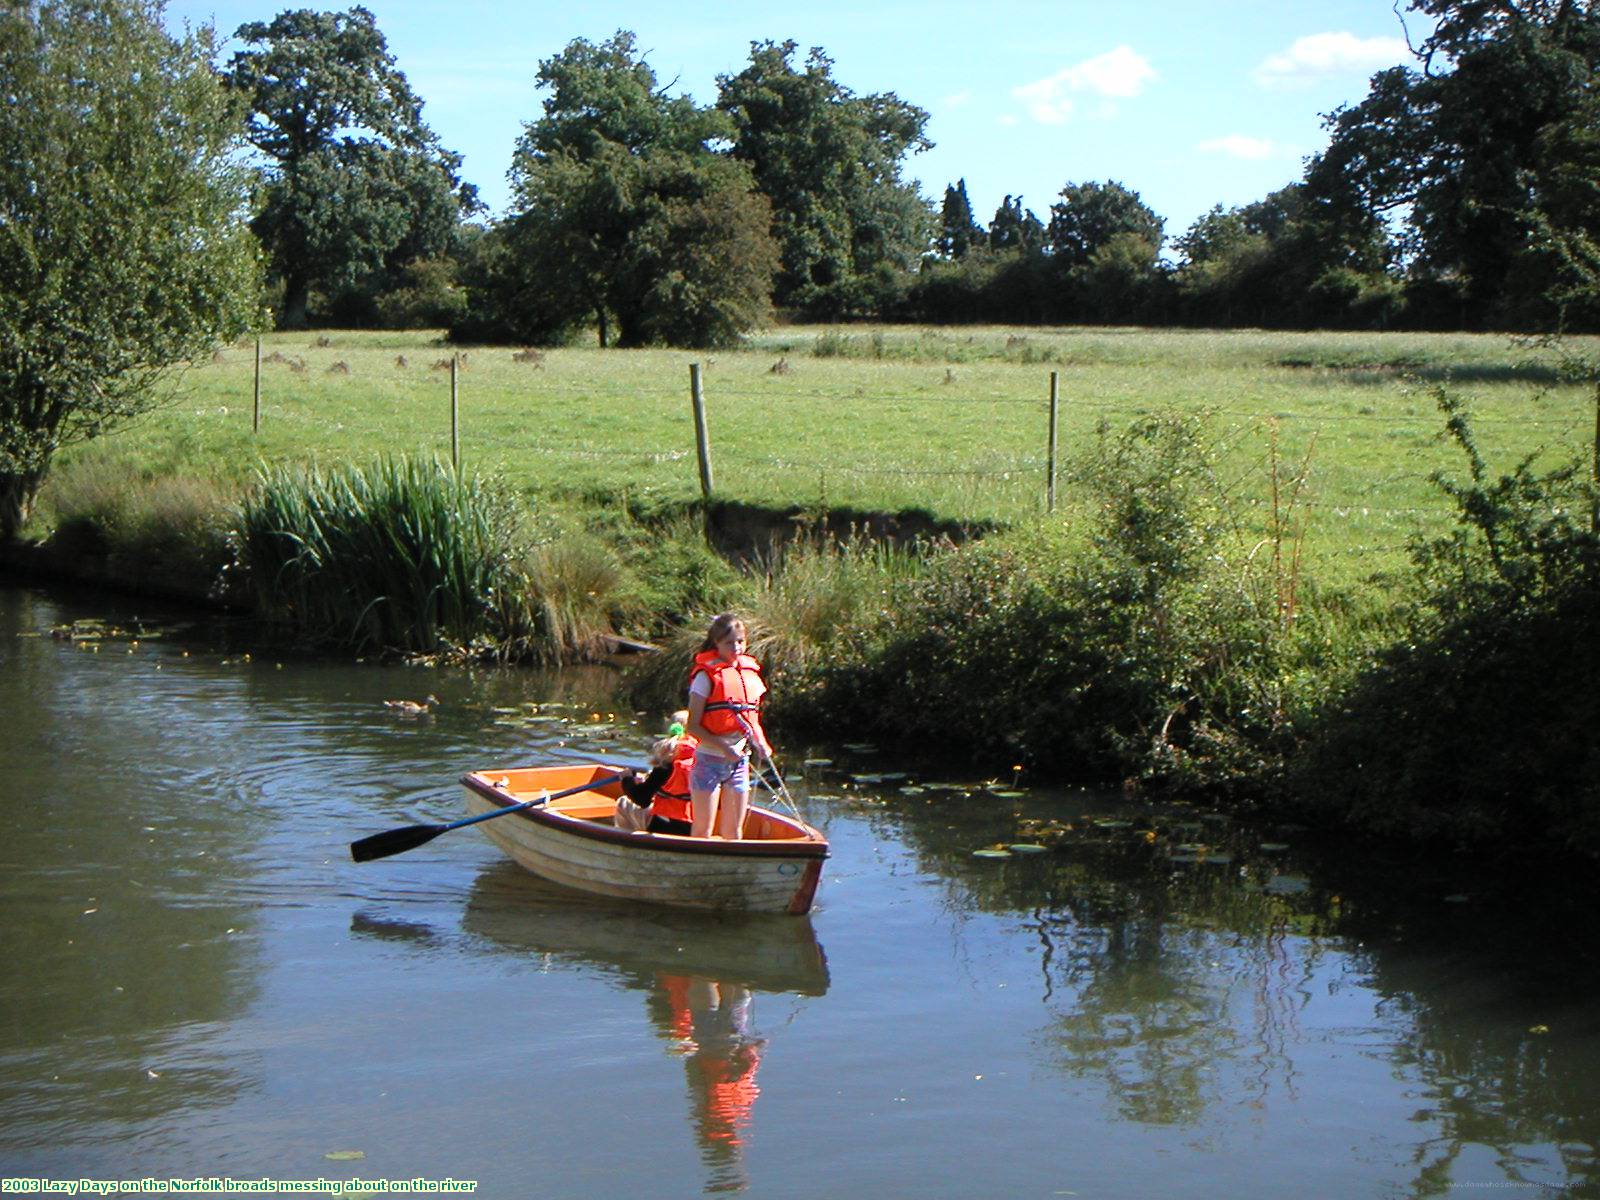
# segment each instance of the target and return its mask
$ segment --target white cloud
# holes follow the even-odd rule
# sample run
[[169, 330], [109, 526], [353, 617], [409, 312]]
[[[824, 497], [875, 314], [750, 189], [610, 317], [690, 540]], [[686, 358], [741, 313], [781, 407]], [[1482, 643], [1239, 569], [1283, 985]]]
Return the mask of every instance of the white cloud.
[[1004, 127], [1012, 127], [1019, 123], [1018, 118], [1013, 114], [1003, 114], [998, 119], [998, 123]]
[[1302, 87], [1320, 78], [1356, 74], [1368, 74], [1406, 60], [1411, 54], [1404, 39], [1399, 37], [1380, 37], [1360, 38], [1348, 32], [1329, 32], [1299, 38], [1285, 51], [1269, 56], [1254, 71], [1257, 82], [1265, 87]]
[[1196, 149], [1208, 153], [1219, 153], [1235, 158], [1257, 160], [1270, 158], [1279, 153], [1279, 147], [1270, 140], [1235, 134], [1207, 140], [1199, 143]]
[[1074, 113], [1074, 95], [1085, 93], [1107, 99], [1125, 99], [1139, 95], [1146, 84], [1158, 78], [1157, 73], [1145, 58], [1124, 44], [1102, 55], [1065, 68], [1046, 78], [1014, 88], [1012, 94], [1023, 102], [1032, 118], [1044, 124], [1064, 124]]

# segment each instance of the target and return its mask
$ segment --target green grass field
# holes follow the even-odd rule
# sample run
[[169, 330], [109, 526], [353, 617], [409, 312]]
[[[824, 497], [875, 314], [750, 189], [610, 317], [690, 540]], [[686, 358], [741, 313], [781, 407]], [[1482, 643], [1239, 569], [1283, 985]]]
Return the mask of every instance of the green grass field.
[[[1428, 475], [1436, 469], [1464, 473], [1461, 454], [1446, 442], [1430, 388], [1442, 382], [1470, 400], [1479, 447], [1497, 473], [1532, 452], [1546, 465], [1590, 456], [1595, 420], [1592, 390], [1557, 380], [1552, 353], [1518, 347], [1502, 336], [1055, 328], [785, 327], [758, 335], [740, 350], [708, 354], [575, 348], [546, 351], [537, 365], [514, 360], [512, 347], [468, 347], [459, 384], [462, 462], [540, 496], [680, 502], [699, 495], [688, 365], [702, 362], [717, 493], [748, 504], [886, 510], [923, 509], [942, 519], [1004, 522], [1044, 511], [1049, 373], [1059, 373], [1062, 504], [1070, 502], [1069, 464], [1105, 422], [1118, 429], [1143, 415], [1174, 411], [1208, 414], [1223, 483], [1237, 503], [1263, 514], [1269, 505], [1271, 428], [1286, 473], [1309, 453], [1306, 560], [1311, 575], [1328, 582], [1349, 582], [1401, 562], [1409, 534], [1442, 527], [1449, 513]], [[259, 460], [364, 460], [383, 452], [449, 456], [449, 354], [430, 334], [336, 332], [271, 335], [264, 340], [260, 434], [251, 434], [254, 345], [233, 347], [184, 374], [167, 406], [130, 428], [63, 457], [134, 465], [143, 471], [242, 479]]]

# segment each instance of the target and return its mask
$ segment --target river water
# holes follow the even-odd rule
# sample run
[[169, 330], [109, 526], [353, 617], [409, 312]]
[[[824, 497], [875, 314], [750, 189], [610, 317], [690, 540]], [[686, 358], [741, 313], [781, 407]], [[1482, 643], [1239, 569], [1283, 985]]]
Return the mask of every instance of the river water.
[[[377, 829], [459, 816], [464, 769], [563, 760], [637, 761], [660, 715], [616, 711], [605, 671], [551, 676], [297, 659], [251, 642], [243, 628], [193, 627], [129, 601], [0, 588], [0, 801], [7, 817], [0, 880], [0, 1173], [32, 1180], [473, 1180], [484, 1197], [691, 1196], [1140, 1197], [1433, 1196], [1493, 1189], [1595, 1195], [1600, 1114], [1600, 1019], [1587, 923], [1541, 905], [1518, 910], [1465, 881], [1390, 862], [1356, 874], [1302, 830], [1238, 827], [1214, 815], [942, 772], [930, 780], [867, 749], [785, 755], [804, 809], [834, 845], [811, 917], [736, 919], [621, 905], [563, 893], [525, 875], [471, 829], [386, 860], [354, 865], [347, 843]], [[1012, 843], [1046, 848], [992, 857], [973, 852]], [[425, 716], [384, 704], [433, 697]]]

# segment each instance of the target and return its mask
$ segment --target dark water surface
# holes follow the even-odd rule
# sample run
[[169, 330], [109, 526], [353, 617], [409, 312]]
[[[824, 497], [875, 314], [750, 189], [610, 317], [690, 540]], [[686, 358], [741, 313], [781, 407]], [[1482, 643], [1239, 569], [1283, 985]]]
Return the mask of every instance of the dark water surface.
[[[295, 660], [224, 630], [183, 630], [128, 602], [0, 589], [0, 917], [0, 1173], [22, 1178], [476, 1179], [479, 1196], [1058, 1197], [1594, 1194], [1600, 1115], [1600, 1034], [1590, 921], [1540, 907], [1523, 912], [1402, 863], [1376, 864], [1410, 899], [1378, 901], [1314, 858], [1304, 832], [1244, 829], [1195, 811], [1151, 812], [1106, 798], [951, 777], [841, 749], [830, 768], [787, 761], [806, 810], [835, 846], [810, 918], [732, 919], [622, 906], [560, 892], [522, 874], [473, 829], [449, 834], [405, 855], [356, 866], [348, 841], [388, 827], [460, 814], [459, 773], [479, 766], [641, 757], [660, 716], [611, 712], [603, 672], [556, 677]], [[64, 641], [51, 629], [93, 617], [132, 631], [135, 606], [144, 632]], [[430, 714], [407, 717], [383, 702], [433, 694]], [[972, 851], [1015, 842], [1048, 847], [991, 859]], [[846, 773], [912, 772], [912, 778], [852, 781]]]

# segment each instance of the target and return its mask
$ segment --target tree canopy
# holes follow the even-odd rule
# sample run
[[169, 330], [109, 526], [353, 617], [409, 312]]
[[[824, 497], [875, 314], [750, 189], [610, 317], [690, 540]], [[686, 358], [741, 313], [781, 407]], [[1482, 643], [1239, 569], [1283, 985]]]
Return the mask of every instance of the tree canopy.
[[1391, 214], [1404, 220], [1398, 249], [1414, 275], [1449, 281], [1480, 323], [1525, 326], [1552, 322], [1563, 242], [1590, 241], [1600, 230], [1600, 198], [1591, 187], [1572, 189], [1573, 169], [1586, 159], [1593, 166], [1597, 71], [1600, 67], [1600, 16], [1591, 2], [1539, 0], [1515, 4], [1486, 0], [1414, 0], [1411, 6], [1436, 20], [1435, 31], [1418, 50], [1419, 68], [1397, 67], [1374, 76], [1366, 99], [1329, 117], [1330, 145], [1307, 169], [1307, 195], [1328, 236], [1361, 267], [1383, 266], [1361, 261], [1363, 245]]
[[712, 142], [729, 134], [727, 117], [658, 89], [654, 73], [638, 52], [633, 34], [621, 31], [600, 45], [579, 39], [540, 65], [537, 79], [546, 92], [542, 117], [526, 125], [511, 168], [518, 209], [491, 246], [492, 259], [478, 281], [466, 327], [497, 327], [518, 340], [546, 342], [562, 338], [589, 315], [598, 323], [601, 342], [633, 347], [657, 342], [695, 346], [725, 343], [765, 318], [777, 255], [770, 236], [771, 212], [745, 165], [713, 150]]
[[14, 536], [26, 519], [55, 452], [66, 444], [98, 436], [158, 402], [157, 384], [168, 370], [243, 332], [255, 318], [259, 289], [256, 247], [246, 224], [251, 181], [234, 156], [241, 115], [211, 70], [214, 43], [208, 29], [175, 41], [165, 33], [155, 0], [32, 0], [0, 11], [0, 321], [0, 539]]
[[312, 287], [336, 296], [384, 273], [396, 274], [409, 262], [453, 249], [461, 216], [476, 207], [476, 191], [459, 180], [460, 156], [443, 148], [421, 117], [422, 103], [397, 67], [371, 11], [355, 6], [343, 13], [287, 10], [270, 21], [242, 24], [236, 35], [247, 47], [234, 54], [225, 73], [230, 85], [246, 97], [250, 111], [248, 139], [268, 163], [264, 203], [253, 225], [284, 288], [282, 320], [289, 325], [303, 324]]
[[924, 133], [929, 114], [892, 93], [857, 96], [833, 78], [833, 61], [819, 48], [812, 49], [802, 70], [794, 65], [796, 42], [752, 42], [749, 64], [739, 74], [720, 76], [718, 108], [733, 120], [732, 155], [752, 169], [756, 183], [772, 205], [773, 229], [783, 256], [775, 290], [775, 302], [821, 316], [836, 316], [877, 310], [896, 275], [910, 270], [930, 244], [934, 216], [914, 185], [900, 179], [905, 156], [932, 147]]

